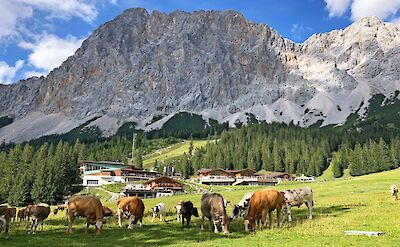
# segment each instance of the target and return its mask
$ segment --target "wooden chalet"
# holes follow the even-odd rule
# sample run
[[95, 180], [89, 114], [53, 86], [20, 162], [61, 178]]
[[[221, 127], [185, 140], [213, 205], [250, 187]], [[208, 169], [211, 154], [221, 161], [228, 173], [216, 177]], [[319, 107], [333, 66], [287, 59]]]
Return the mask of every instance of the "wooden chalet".
[[175, 192], [182, 191], [184, 190], [183, 185], [172, 178], [164, 176], [162, 177], [156, 178], [148, 181], [144, 183], [145, 188], [152, 190], [163, 191], [171, 191]]

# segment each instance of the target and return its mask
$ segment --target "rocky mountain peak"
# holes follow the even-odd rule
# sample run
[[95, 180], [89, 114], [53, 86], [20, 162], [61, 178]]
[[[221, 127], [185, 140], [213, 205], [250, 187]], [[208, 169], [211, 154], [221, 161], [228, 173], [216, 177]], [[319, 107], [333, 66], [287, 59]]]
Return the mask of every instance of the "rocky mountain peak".
[[[154, 116], [169, 116], [182, 111], [191, 112], [223, 122], [228, 121], [232, 127], [237, 121], [246, 122], [249, 114], [268, 122], [293, 122], [302, 126], [308, 126], [321, 119], [325, 125], [342, 123], [348, 115], [360, 108], [361, 103], [366, 103], [373, 93], [382, 92], [389, 94], [400, 88], [399, 54], [400, 32], [398, 26], [382, 22], [375, 17], [367, 18], [353, 24], [345, 29], [314, 35], [302, 44], [297, 44], [281, 36], [267, 25], [251, 22], [235, 11], [196, 11], [192, 13], [176, 11], [169, 14], [137, 8], [127, 10], [113, 20], [102, 25], [87, 38], [77, 52], [45, 78], [31, 78], [0, 90], [0, 111], [2, 115], [13, 115], [17, 121], [8, 127], [16, 134], [9, 135], [10, 130], [0, 129], [0, 140], [22, 140], [27, 124], [40, 126], [38, 133], [29, 133], [30, 137], [66, 131], [96, 116], [103, 116], [94, 123], [107, 133], [113, 133], [123, 122], [134, 121], [142, 128], [151, 128], [162, 125], [166, 120], [146, 126]], [[48, 126], [49, 116], [53, 125]], [[365, 106], [359, 114], [365, 113]]]

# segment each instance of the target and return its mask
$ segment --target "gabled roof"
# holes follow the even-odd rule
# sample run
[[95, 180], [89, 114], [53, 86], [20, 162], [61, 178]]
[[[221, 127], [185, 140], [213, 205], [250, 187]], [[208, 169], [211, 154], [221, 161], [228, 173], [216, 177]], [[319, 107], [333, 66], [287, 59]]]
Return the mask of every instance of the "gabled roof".
[[214, 171], [221, 171], [231, 174], [231, 171], [222, 169], [220, 168], [213, 168], [209, 169], [202, 169], [198, 170], [197, 174], [198, 173], [208, 173]]
[[163, 177], [156, 178], [148, 181], [143, 184], [147, 185], [153, 183], [153, 182], [158, 183], [175, 183], [180, 184], [180, 183], [172, 178], [165, 176], [161, 176]]

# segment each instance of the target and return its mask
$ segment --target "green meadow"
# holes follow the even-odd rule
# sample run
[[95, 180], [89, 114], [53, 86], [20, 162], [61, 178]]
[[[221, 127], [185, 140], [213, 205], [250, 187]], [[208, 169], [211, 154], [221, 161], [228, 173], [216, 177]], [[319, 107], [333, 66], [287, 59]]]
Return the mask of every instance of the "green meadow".
[[[200, 231], [200, 218], [194, 218], [190, 228], [182, 229], [180, 224], [175, 220], [174, 207], [179, 200], [190, 200], [199, 208], [201, 194], [179, 195], [161, 198], [144, 200], [146, 211], [143, 227], [138, 226], [132, 230], [128, 230], [126, 220], [123, 228], [118, 228], [116, 218], [109, 218], [100, 236], [95, 236], [93, 225], [89, 233], [85, 234], [85, 220], [79, 219], [74, 225], [72, 234], [65, 233], [67, 224], [65, 213], [61, 212], [56, 216], [51, 215], [45, 223], [43, 232], [38, 231], [36, 235], [28, 235], [25, 224], [12, 223], [9, 239], [4, 239], [4, 235], [0, 233], [0, 246], [189, 246], [193, 247], [198, 246], [400, 246], [400, 201], [393, 201], [389, 192], [389, 186], [395, 183], [400, 185], [400, 169], [353, 178], [307, 184], [291, 183], [276, 186], [277, 189], [297, 188], [303, 186], [311, 186], [314, 193], [314, 219], [306, 220], [306, 207], [294, 208], [293, 213], [294, 223], [285, 223], [279, 228], [274, 224], [272, 228], [245, 234], [242, 219], [238, 219], [232, 222], [230, 228], [230, 234], [226, 235], [213, 233], [207, 226], [205, 231]], [[233, 203], [238, 202], [245, 192], [261, 189], [261, 187], [230, 187], [219, 191], [225, 198]], [[151, 207], [160, 202], [165, 202], [169, 211], [165, 222], [151, 222]], [[344, 235], [344, 230], [384, 231], [384, 235], [377, 237]], [[111, 208], [116, 209], [116, 202], [106, 202]], [[231, 214], [231, 206], [228, 206], [228, 213]]]

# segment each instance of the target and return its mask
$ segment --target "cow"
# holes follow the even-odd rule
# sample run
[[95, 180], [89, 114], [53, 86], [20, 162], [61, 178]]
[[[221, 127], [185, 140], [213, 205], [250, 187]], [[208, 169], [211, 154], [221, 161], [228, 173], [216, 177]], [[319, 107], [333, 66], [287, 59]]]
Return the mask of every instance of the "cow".
[[145, 207], [143, 202], [139, 197], [133, 196], [135, 197], [123, 197], [118, 200], [117, 205], [117, 210], [119, 226], [122, 227], [121, 219], [121, 215], [122, 216], [129, 219], [129, 222], [128, 229], [133, 229], [133, 226], [139, 221], [140, 226], [142, 226], [142, 220], [144, 213]]
[[153, 212], [152, 223], [154, 219], [159, 216], [160, 218], [160, 222], [161, 220], [162, 222], [163, 216], [165, 220], [166, 212], [166, 208], [165, 203], [159, 203], [155, 205], [152, 209]]
[[9, 211], [7, 207], [8, 206], [0, 206], [0, 233], [4, 227], [5, 233], [5, 238], [8, 238], [9, 227], [10, 223], [10, 218]]
[[181, 210], [182, 210], [183, 201], [181, 199], [180, 201], [175, 207], [177, 215], [177, 221], [180, 222], [182, 221], [182, 214]]
[[281, 191], [282, 195], [284, 196], [285, 202], [285, 210], [286, 212], [284, 213], [285, 217], [287, 216], [289, 222], [293, 221], [292, 220], [291, 211], [291, 207], [295, 206], [299, 207], [303, 204], [307, 204], [306, 205], [308, 209], [308, 219], [312, 219], [312, 214], [314, 202], [313, 201], [313, 193], [311, 188], [309, 187], [304, 187], [298, 189]]
[[112, 211], [111, 209], [104, 205], [102, 205], [103, 213], [103, 217], [109, 217], [115, 215], [115, 211]]
[[10, 207], [12, 208], [8, 208], [10, 218], [10, 222], [12, 220], [14, 222], [16, 221], [17, 211], [18, 210], [14, 207]]
[[204, 230], [204, 219], [206, 216], [209, 220], [209, 225], [211, 229], [211, 220], [213, 220], [214, 226], [214, 233], [218, 233], [218, 225], [221, 224], [222, 230], [224, 234], [229, 234], [229, 226], [231, 218], [227, 216], [226, 212], [225, 203], [223, 198], [220, 194], [214, 193], [212, 194], [204, 194], [201, 199], [201, 204], [202, 218], [201, 229]]
[[22, 208], [18, 210], [17, 217], [20, 222], [24, 221], [28, 220], [26, 221], [30, 221], [30, 218], [28, 212], [27, 207], [23, 208]]
[[260, 228], [262, 229], [266, 222], [266, 215], [268, 212], [269, 218], [269, 225], [272, 226], [272, 212], [277, 209], [277, 216], [278, 228], [281, 216], [282, 206], [284, 204], [284, 200], [279, 191], [275, 189], [264, 189], [255, 192], [250, 199], [247, 211], [244, 217], [244, 221], [245, 231], [247, 232], [255, 230], [255, 225], [256, 221], [259, 225], [259, 221], [261, 220]]
[[396, 200], [398, 199], [398, 189], [397, 185], [394, 184], [390, 186], [390, 192], [394, 202]]
[[251, 197], [254, 193], [255, 192], [249, 192], [245, 194], [239, 202], [238, 204], [233, 205], [233, 219], [235, 219], [240, 216], [241, 217], [243, 217], [246, 210]]
[[78, 216], [86, 218], [87, 222], [87, 226], [85, 232], [88, 232], [89, 225], [95, 225], [96, 231], [96, 235], [100, 235], [103, 224], [105, 224], [105, 220], [103, 218], [103, 211], [102, 204], [99, 199], [92, 196], [73, 196], [68, 200], [67, 204], [68, 226], [67, 232], [72, 234], [72, 226], [76, 217]]
[[57, 215], [58, 211], [64, 211], [66, 207], [66, 205], [58, 205], [55, 209], [54, 207], [53, 214], [56, 215]]
[[186, 221], [187, 228], [189, 228], [191, 219], [192, 216], [199, 217], [198, 211], [196, 207], [194, 207], [192, 202], [190, 201], [186, 201], [181, 203], [181, 208], [182, 226], [182, 230], [184, 227], [185, 219]]
[[28, 206], [27, 210], [30, 217], [32, 221], [31, 224], [28, 234], [36, 234], [36, 230], [38, 225], [41, 224], [42, 228], [41, 227], [41, 231], [43, 231], [43, 227], [44, 221], [49, 216], [50, 212], [50, 206], [46, 204], [42, 203], [41, 204], [33, 205]]

